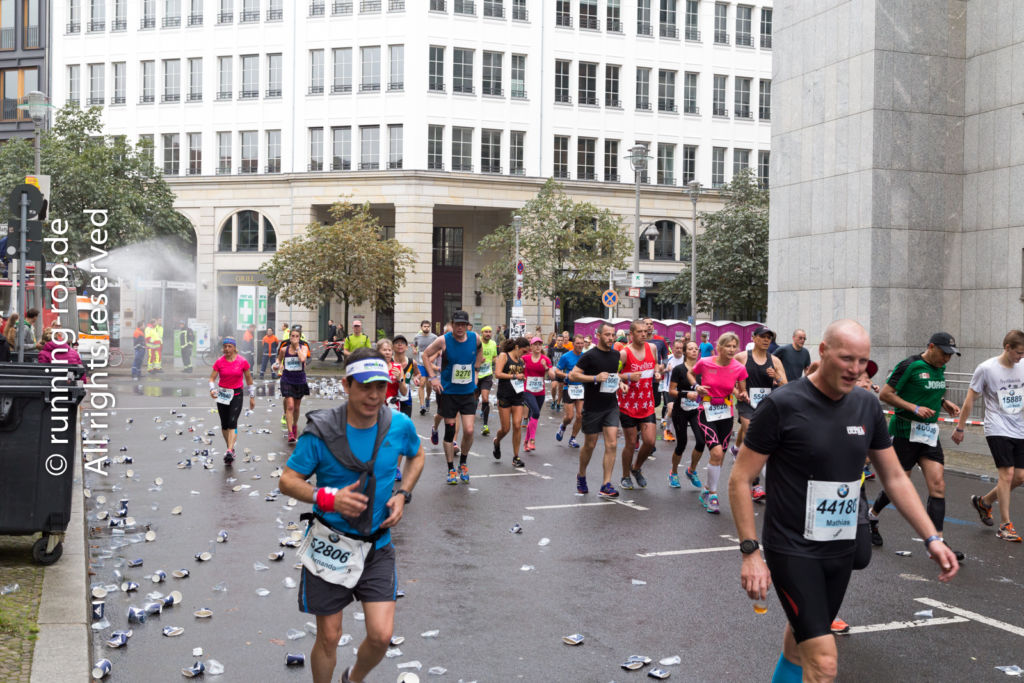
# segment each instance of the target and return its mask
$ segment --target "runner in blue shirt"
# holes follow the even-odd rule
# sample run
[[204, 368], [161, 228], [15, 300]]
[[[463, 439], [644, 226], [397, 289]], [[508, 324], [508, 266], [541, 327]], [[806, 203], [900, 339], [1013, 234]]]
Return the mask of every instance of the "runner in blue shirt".
[[556, 441], [562, 441], [568, 424], [573, 423], [573, 427], [569, 442], [570, 448], [579, 448], [580, 444], [576, 441], [576, 437], [580, 431], [582, 424], [582, 404], [584, 389], [581, 383], [568, 381], [569, 374], [583, 353], [584, 343], [584, 338], [582, 334], [575, 334], [573, 338], [573, 350], [562, 354], [555, 368], [555, 375], [563, 383], [562, 394], [562, 404], [564, 408], [564, 416], [556, 437]]
[[701, 333], [701, 341], [699, 347], [700, 356], [701, 358], [713, 356], [715, 352], [715, 347], [709, 340], [709, 333], [705, 331]]

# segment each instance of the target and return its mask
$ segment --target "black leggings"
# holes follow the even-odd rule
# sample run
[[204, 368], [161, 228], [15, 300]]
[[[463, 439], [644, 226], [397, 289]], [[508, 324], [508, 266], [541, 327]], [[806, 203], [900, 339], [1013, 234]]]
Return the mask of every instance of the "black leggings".
[[230, 404], [217, 403], [217, 407], [220, 418], [222, 430], [226, 430], [237, 429], [237, 424], [242, 408], [242, 388], [234, 389], [234, 395]]
[[705, 446], [703, 431], [698, 424], [697, 420], [698, 410], [683, 411], [679, 404], [675, 404], [672, 409], [671, 416], [675, 432], [676, 440], [674, 453], [677, 457], [683, 455], [687, 444], [687, 436], [686, 429], [688, 425], [694, 434], [694, 450], [698, 453], [703, 453]]
[[529, 417], [533, 419], [539, 419], [542, 408], [545, 402], [546, 396], [543, 394], [538, 396], [527, 392], [523, 393], [525, 405], [528, 407], [529, 413]]
[[791, 626], [795, 639], [799, 643], [809, 639], [830, 634], [832, 623], [839, 611], [853, 570], [854, 556], [853, 552], [836, 558], [820, 559], [782, 554], [765, 549], [764, 554], [777, 594]]

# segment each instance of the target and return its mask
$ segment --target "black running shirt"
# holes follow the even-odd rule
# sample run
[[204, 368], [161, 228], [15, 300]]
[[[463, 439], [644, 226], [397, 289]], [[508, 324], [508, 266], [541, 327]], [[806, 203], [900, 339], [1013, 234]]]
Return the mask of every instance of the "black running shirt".
[[[596, 376], [604, 372], [612, 374], [618, 373], [620, 361], [620, 352], [615, 350], [602, 351], [599, 347], [595, 346], [583, 354], [576, 363], [576, 367], [587, 376]], [[591, 382], [583, 384], [585, 391], [583, 407], [584, 412], [602, 412], [618, 407], [616, 392], [604, 393], [600, 391], [601, 384]]]
[[854, 551], [854, 540], [815, 541], [804, 538], [808, 481], [854, 482], [860, 480], [868, 450], [883, 450], [892, 444], [878, 399], [870, 392], [854, 390], [836, 402], [823, 394], [804, 376], [777, 389], [763, 399], [751, 421], [743, 443], [753, 450], [768, 455], [766, 488], [769, 492], [761, 539], [765, 548], [778, 553], [822, 559], [844, 556]]

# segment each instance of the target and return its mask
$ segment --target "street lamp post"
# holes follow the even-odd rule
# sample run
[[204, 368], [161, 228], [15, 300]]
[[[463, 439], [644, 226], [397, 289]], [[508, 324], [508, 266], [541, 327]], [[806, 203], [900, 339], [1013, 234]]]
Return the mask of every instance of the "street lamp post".
[[639, 273], [640, 226], [640, 184], [642, 174], [646, 171], [648, 163], [648, 148], [646, 144], [637, 144], [629, 149], [629, 159], [635, 175], [635, 208], [634, 241], [633, 274]]
[[[518, 265], [520, 261], [519, 242], [522, 225], [522, 220], [520, 215], [517, 214], [513, 216], [513, 224], [515, 235], [515, 262], [513, 265], [513, 310], [516, 306], [517, 301], [521, 307], [521, 300], [519, 297], [519, 284], [521, 281], [521, 277], [518, 271]], [[508, 335], [511, 339], [511, 323], [510, 323]]]
[[691, 267], [690, 298], [691, 320], [690, 324], [691, 332], [691, 339], [697, 340], [696, 327], [696, 247], [697, 225], [697, 205], [702, 186], [700, 182], [694, 179], [688, 183], [689, 193], [692, 204], [693, 216], [691, 239]]
[[[47, 115], [49, 107], [46, 94], [41, 91], [36, 90], [31, 92], [26, 96], [28, 113], [34, 124], [34, 174], [38, 177], [41, 173], [41, 129]], [[41, 259], [35, 270], [34, 279], [33, 306], [42, 311], [43, 305], [43, 283], [44, 275], [43, 260]], [[38, 315], [36, 322], [36, 336], [38, 340], [42, 338], [43, 315]]]

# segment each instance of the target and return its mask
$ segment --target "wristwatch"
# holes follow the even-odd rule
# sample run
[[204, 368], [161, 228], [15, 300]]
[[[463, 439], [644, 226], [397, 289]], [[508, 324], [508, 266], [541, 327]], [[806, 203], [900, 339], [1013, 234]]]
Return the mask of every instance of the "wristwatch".
[[395, 492], [397, 494], [402, 494], [406, 505], [410, 504], [412, 499], [412, 493], [404, 489], [401, 489]]
[[741, 553], [745, 555], [749, 555], [755, 553], [760, 547], [758, 541], [747, 539], [749, 540], [744, 540], [740, 543], [740, 547]]

